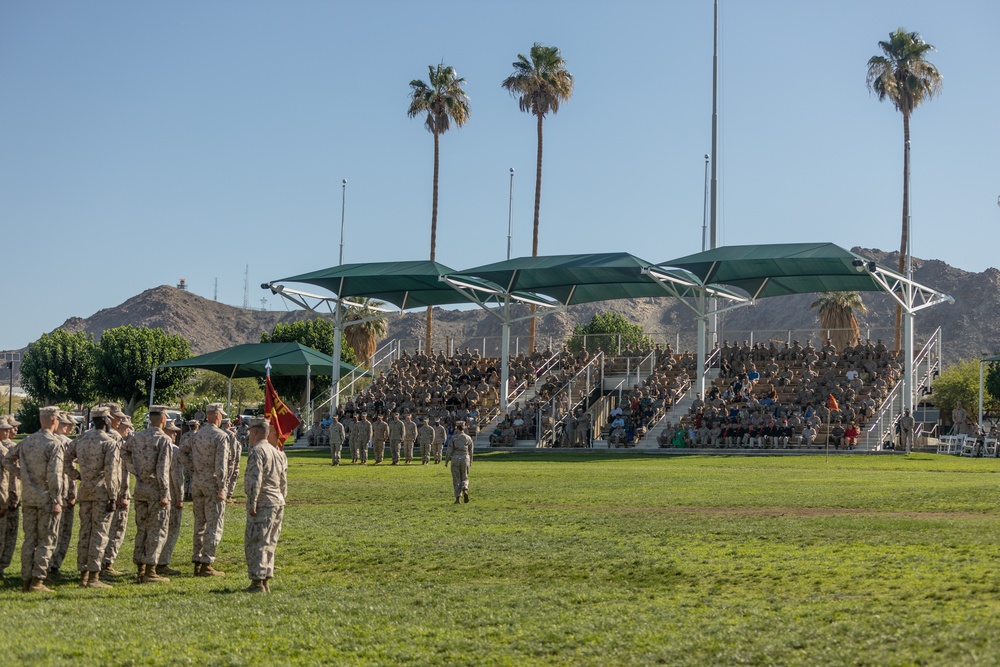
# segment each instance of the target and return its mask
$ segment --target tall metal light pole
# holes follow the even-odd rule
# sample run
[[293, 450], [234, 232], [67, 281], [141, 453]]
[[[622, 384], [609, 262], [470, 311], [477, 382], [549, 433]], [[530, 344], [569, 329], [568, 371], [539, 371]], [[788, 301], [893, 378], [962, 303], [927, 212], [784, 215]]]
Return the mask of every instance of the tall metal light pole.
[[512, 215], [513, 193], [513, 181], [515, 169], [512, 166], [509, 170], [510, 177], [509, 194], [509, 204], [508, 227], [507, 259], [509, 261], [511, 257], [512, 239]]
[[702, 245], [701, 250], [704, 252], [707, 248], [707, 226], [708, 204], [709, 176], [709, 164], [710, 156], [706, 153], [704, 157], [705, 161], [704, 192], [703, 193], [703, 216], [702, 239]]
[[342, 179], [342, 214], [341, 219], [340, 242], [339, 266], [343, 264], [344, 250], [345, 213], [346, 191], [347, 179]]

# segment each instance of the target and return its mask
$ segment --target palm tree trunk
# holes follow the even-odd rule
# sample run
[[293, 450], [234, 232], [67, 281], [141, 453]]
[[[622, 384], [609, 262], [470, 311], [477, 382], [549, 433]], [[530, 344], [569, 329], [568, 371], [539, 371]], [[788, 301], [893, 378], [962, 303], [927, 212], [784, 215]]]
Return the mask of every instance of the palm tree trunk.
[[[432, 192], [432, 216], [431, 227], [430, 260], [434, 261], [436, 257], [436, 246], [437, 224], [439, 167], [439, 136], [435, 131], [434, 137], [433, 189]], [[431, 349], [433, 328], [433, 307], [428, 305], [426, 315], [426, 326], [425, 353], [429, 354]]]
[[[538, 256], [539, 234], [540, 199], [542, 176], [543, 142], [543, 115], [537, 114], [537, 152], [533, 226], [532, 257]], [[532, 317], [529, 321], [529, 330], [528, 351], [531, 352], [535, 350], [536, 318]], [[536, 308], [533, 304], [530, 308], [530, 314], [534, 315]]]
[[[906, 148], [910, 140], [909, 113], [904, 110], [903, 115], [904, 137], [904, 167], [903, 190], [902, 222], [901, 243], [898, 267], [900, 275], [905, 275], [907, 260], [909, 233], [909, 152]], [[894, 350], [901, 350], [902, 326], [902, 306], [897, 303], [895, 316], [894, 341]]]

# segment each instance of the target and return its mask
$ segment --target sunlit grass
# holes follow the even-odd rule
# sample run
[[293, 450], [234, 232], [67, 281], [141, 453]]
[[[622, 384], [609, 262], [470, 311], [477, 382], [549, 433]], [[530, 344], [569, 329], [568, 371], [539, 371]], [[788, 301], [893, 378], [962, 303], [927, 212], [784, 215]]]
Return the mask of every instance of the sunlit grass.
[[[278, 550], [278, 571], [271, 596], [242, 594], [248, 582], [242, 560], [243, 507], [229, 506], [218, 566], [230, 574], [223, 580], [190, 577], [190, 513], [173, 563], [185, 572], [168, 584], [139, 586], [124, 580], [111, 591], [81, 590], [71, 583], [59, 584], [55, 596], [22, 595], [11, 578], [0, 596], [5, 653], [13, 664], [566, 664], [961, 664], [998, 661], [1000, 642], [992, 626], [1000, 608], [1000, 576], [995, 573], [1000, 515], [996, 508], [1000, 461], [926, 455], [823, 457], [677, 457], [601, 454], [480, 455], [472, 469], [472, 503], [452, 505], [450, 472], [441, 466], [330, 466], [325, 453], [290, 453], [290, 501]], [[124, 570], [131, 553], [131, 534], [118, 565]], [[71, 549], [64, 569], [69, 575], [76, 553]]]

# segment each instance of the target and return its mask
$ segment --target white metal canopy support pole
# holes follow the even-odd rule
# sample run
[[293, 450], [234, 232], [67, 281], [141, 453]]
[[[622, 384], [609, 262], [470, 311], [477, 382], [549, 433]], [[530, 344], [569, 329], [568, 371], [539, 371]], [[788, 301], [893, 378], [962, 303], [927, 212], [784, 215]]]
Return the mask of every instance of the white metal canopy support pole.
[[[904, 396], [903, 410], [909, 410], [913, 416], [914, 402], [914, 393], [915, 389], [913, 360], [914, 334], [913, 330], [914, 320], [912, 307], [906, 307], [903, 314], [904, 356], [904, 376], [903, 380]], [[912, 304], [912, 286], [906, 286], [907, 301]]]
[[306, 405], [308, 406], [309, 414], [309, 423], [311, 427], [313, 419], [312, 409], [311, 382], [311, 364], [307, 364], [307, 373], [306, 377], [307, 383], [307, 400]]
[[981, 360], [980, 364], [979, 381], [979, 394], [978, 417], [979, 430], [985, 433], [983, 426], [984, 402], [984, 369], [986, 362]]
[[154, 400], [154, 396], [156, 376], [157, 367], [155, 365], [152, 372], [152, 376], [149, 395], [149, 408], [151, 409]]
[[708, 315], [706, 309], [706, 302], [705, 292], [701, 291], [697, 298], [698, 308], [697, 326], [698, 330], [697, 349], [697, 383], [698, 391], [703, 397], [705, 394], [705, 373], [706, 343], [708, 323]]
[[344, 321], [342, 304], [340, 299], [338, 299], [335, 311], [334, 322], [334, 344], [332, 368], [331, 376], [332, 376], [330, 409], [331, 417], [335, 414], [339, 406], [340, 361], [342, 350], [343, 326]]
[[503, 307], [501, 349], [501, 383], [500, 408], [502, 413], [506, 415], [508, 408], [509, 395], [510, 349], [510, 299], [509, 295], [505, 295]]

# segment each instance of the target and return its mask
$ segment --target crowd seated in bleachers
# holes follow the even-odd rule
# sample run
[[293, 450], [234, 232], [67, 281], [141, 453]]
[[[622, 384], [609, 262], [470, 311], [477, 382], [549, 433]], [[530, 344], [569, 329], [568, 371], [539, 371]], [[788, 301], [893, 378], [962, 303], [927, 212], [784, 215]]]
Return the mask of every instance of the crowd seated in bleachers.
[[657, 439], [661, 447], [773, 448], [823, 446], [829, 437], [831, 446], [852, 448], [857, 444], [861, 427], [874, 416], [877, 408], [899, 380], [902, 367], [898, 354], [887, 349], [883, 343], [861, 342], [838, 351], [829, 341], [818, 351], [808, 340], [804, 347], [797, 341], [790, 345], [756, 344], [730, 345], [726, 341], [719, 350], [720, 376], [704, 398], [698, 394], [684, 422], [670, 425]]

